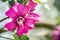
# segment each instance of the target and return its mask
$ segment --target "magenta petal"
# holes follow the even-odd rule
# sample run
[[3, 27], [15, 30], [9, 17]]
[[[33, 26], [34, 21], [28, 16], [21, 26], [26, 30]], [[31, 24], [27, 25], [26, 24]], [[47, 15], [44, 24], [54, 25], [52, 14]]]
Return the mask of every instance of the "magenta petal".
[[24, 30], [24, 34], [28, 33], [28, 30], [27, 25], [25, 25]]
[[16, 1], [13, 7], [16, 12], [17, 12], [17, 6], [20, 4], [17, 2]]
[[16, 8], [18, 8], [16, 7], [20, 4], [17, 2], [16, 1], [13, 7]]
[[36, 3], [31, 0], [30, 0], [29, 5], [31, 8], [32, 11], [36, 6], [38, 4]]
[[30, 16], [32, 16], [37, 17], [42, 16], [36, 13], [30, 13], [29, 17]]
[[7, 28], [8, 31], [12, 30], [17, 27], [17, 24], [15, 22], [11, 22], [7, 24], [6, 23], [5, 28]]
[[24, 16], [30, 12], [30, 7], [29, 6], [25, 6], [23, 10], [22, 16], [23, 15]]
[[18, 15], [22, 16], [23, 11], [24, 9], [24, 5], [23, 4], [19, 4], [17, 7]]
[[36, 22], [40, 22], [40, 19], [41, 15], [34, 13], [30, 13], [30, 15], [25, 18], [30, 19], [31, 19], [35, 21]]
[[17, 30], [17, 35], [20, 36], [23, 34], [24, 30], [24, 24], [23, 26], [19, 26]]
[[25, 16], [28, 12], [30, 9], [31, 8], [22, 4], [19, 4], [17, 8], [18, 12], [20, 16]]
[[28, 33], [28, 30], [30, 30], [34, 28], [34, 24], [30, 25], [29, 24], [25, 24], [24, 30], [24, 34]]
[[6, 14], [7, 16], [13, 19], [16, 19], [17, 17], [16, 13], [12, 7], [6, 12]]
[[58, 30], [54, 30], [53, 33], [53, 40], [59, 40], [59, 38], [60, 34]]
[[57, 25], [55, 29], [59, 31], [60, 31], [60, 24], [58, 27]]
[[28, 29], [25, 28], [24, 30], [24, 34], [28, 33]]
[[28, 25], [30, 24], [26, 24], [28, 29], [30, 30], [34, 28], [34, 24]]
[[34, 24], [36, 22], [32, 19], [26, 19], [25, 24]]

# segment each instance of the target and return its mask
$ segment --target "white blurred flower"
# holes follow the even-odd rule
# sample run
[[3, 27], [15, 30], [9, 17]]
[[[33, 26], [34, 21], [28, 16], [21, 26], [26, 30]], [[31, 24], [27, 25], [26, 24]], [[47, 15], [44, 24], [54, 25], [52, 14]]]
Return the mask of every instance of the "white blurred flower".
[[48, 4], [44, 4], [44, 8], [48, 9], [49, 10], [50, 10], [50, 6], [49, 8]]
[[48, 4], [48, 1], [46, 0], [34, 0], [35, 2], [41, 5], [43, 5], [43, 7], [49, 10], [50, 10], [50, 8]]
[[50, 8], [48, 4], [48, 1], [46, 0], [41, 0], [42, 4], [44, 7], [45, 8], [49, 10], [50, 10]]
[[43, 3], [47, 3], [49, 1], [45, 0], [39, 0]]

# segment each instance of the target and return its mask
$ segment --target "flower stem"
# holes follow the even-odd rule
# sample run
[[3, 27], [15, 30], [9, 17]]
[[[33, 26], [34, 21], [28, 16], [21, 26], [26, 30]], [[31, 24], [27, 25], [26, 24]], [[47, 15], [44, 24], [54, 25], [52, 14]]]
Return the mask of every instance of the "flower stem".
[[1, 20], [0, 21], [1, 22], [9, 18], [10, 17], [5, 17], [7, 18], [4, 18]]
[[15, 39], [5, 37], [1, 36], [0, 37], [0, 38], [11, 39], [9, 40], [13, 40]]
[[[35, 27], [43, 27], [47, 28], [51, 30], [53, 30], [56, 25], [49, 24], [41, 23], [37, 23], [36, 22]], [[0, 33], [5, 32], [6, 32], [8, 31], [3, 29], [5, 28], [1, 29], [0, 28]]]
[[5, 32], [6, 32], [8, 31], [3, 29], [5, 28], [1, 29], [0, 28], [0, 33]]
[[56, 25], [55, 24], [53, 25], [54, 24], [42, 23], [37, 23], [36, 22], [35, 27], [42, 27], [47, 28], [51, 30], [53, 30]]

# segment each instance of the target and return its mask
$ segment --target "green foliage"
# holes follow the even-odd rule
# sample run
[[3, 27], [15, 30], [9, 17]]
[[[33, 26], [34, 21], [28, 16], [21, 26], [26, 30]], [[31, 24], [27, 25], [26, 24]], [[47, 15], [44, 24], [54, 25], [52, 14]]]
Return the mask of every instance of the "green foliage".
[[20, 37], [17, 36], [17, 34], [13, 34], [14, 38], [14, 40], [29, 40], [29, 37], [27, 35], [23, 35]]
[[37, 23], [36, 22], [35, 27], [42, 27], [47, 28], [51, 30], [53, 30], [55, 26], [56, 25], [49, 24], [41, 23]]
[[25, 4], [30, 0], [24, 0], [23, 4], [24, 3]]
[[3, 27], [1, 30], [0, 28], [0, 33], [7, 32], [6, 29], [5, 31]]
[[20, 38], [20, 40], [29, 40], [29, 37], [26, 35], [22, 35]]
[[41, 4], [40, 0], [33, 0], [35, 1], [40, 4]]
[[57, 24], [60, 24], [60, 17], [59, 17], [55, 20], [57, 20]]
[[[8, 1], [9, 5], [9, 6], [13, 6], [15, 2], [15, 0], [0, 0], [4, 2], [7, 1]], [[29, 0], [17, 0], [17, 2], [22, 4], [26, 4]]]
[[55, 8], [56, 6], [57, 8], [60, 12], [60, 0], [55, 0], [54, 4]]
[[23, 0], [17, 0], [18, 3], [23, 3]]
[[17, 0], [17, 2], [24, 4], [25, 4], [30, 0]]
[[1, 0], [2, 2], [6, 2], [8, 0]]
[[15, 34], [13, 34], [14, 38], [14, 40], [19, 40], [19, 37]]
[[53, 36], [52, 38], [51, 34], [49, 34], [45, 36], [47, 39], [48, 40], [52, 40]]
[[15, 0], [10, 0], [8, 1], [9, 5], [9, 6], [13, 6], [15, 2]]

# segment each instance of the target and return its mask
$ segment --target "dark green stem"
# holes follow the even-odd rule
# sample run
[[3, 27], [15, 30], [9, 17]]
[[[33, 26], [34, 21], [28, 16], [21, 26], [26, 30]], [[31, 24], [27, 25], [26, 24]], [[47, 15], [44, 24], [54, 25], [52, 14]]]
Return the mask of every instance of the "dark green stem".
[[35, 24], [35, 27], [43, 27], [47, 28], [51, 30], [53, 30], [56, 25], [54, 25], [46, 23], [39, 23]]
[[9, 18], [10, 17], [5, 17], [7, 18], [4, 18], [1, 20], [0, 21], [1, 22]]
[[5, 32], [6, 32], [8, 31], [3, 29], [5, 28], [1, 29], [0, 28], [0, 33]]

